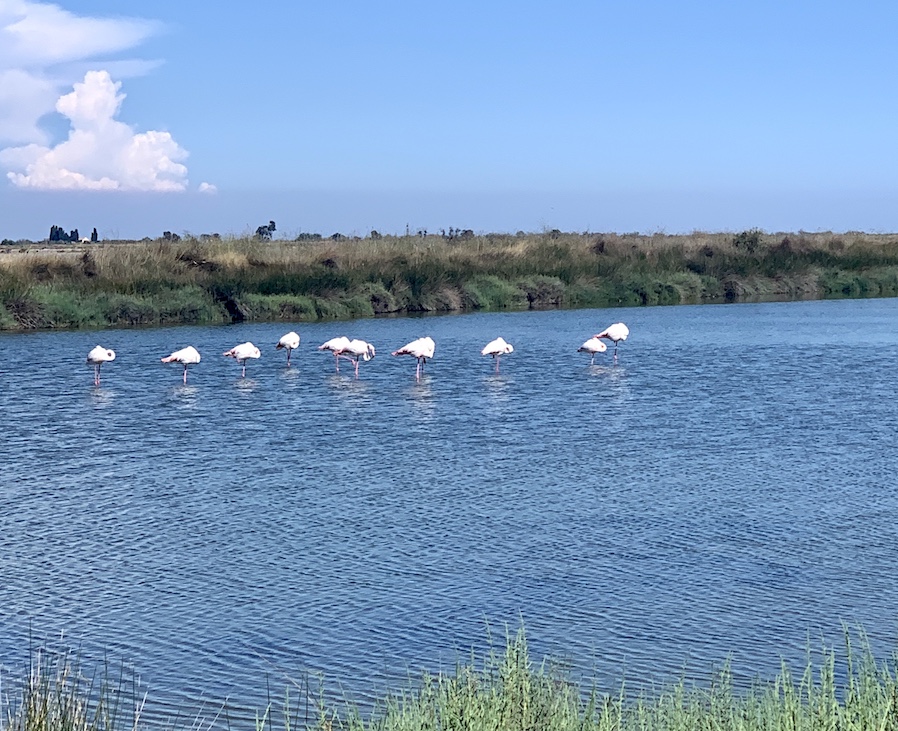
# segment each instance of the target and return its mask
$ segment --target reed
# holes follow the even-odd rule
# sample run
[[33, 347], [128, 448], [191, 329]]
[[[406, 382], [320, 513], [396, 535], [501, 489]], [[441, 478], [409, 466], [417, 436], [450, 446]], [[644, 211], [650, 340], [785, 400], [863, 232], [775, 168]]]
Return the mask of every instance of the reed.
[[[853, 647], [850, 633], [845, 630], [845, 651], [841, 659], [832, 648], [823, 648], [816, 663], [809, 650], [806, 667], [796, 676], [784, 661], [774, 680], [758, 680], [746, 691], [735, 689], [730, 668], [726, 664], [703, 683], [672, 682], [656, 690], [629, 692], [624, 684], [609, 691], [574, 684], [558, 665], [546, 660], [538, 664], [532, 660], [523, 629], [514, 636], [507, 635], [504, 650], [490, 653], [481, 661], [460, 662], [451, 674], [425, 674], [407, 689], [385, 696], [366, 717], [357, 706], [344, 706], [340, 711], [309, 695], [307, 686], [299, 685], [306, 697], [298, 704], [287, 694], [279, 708], [272, 704], [257, 715], [254, 731], [287, 731], [300, 727], [324, 731], [688, 731], [700, 729], [819, 731], [884, 731], [898, 729], [898, 682], [895, 657], [883, 664], [876, 661], [862, 632], [860, 648]], [[136, 731], [147, 726], [142, 716], [147, 698], [138, 694], [135, 683], [121, 676], [88, 682], [68, 656], [58, 662], [44, 663], [38, 655], [16, 698], [7, 704], [6, 724], [9, 731]], [[171, 729], [199, 727], [189, 719], [164, 726]], [[238, 729], [232, 719], [227, 727]]]
[[224, 321], [229, 319], [298, 320], [361, 317], [394, 312], [670, 304], [768, 299], [898, 296], [898, 235], [855, 233], [770, 234], [751, 229], [737, 234], [696, 232], [688, 235], [566, 234], [557, 231], [515, 235], [488, 234], [462, 240], [415, 236], [266, 242], [252, 239], [110, 242], [59, 247], [35, 246], [0, 250], [0, 329], [16, 329]]

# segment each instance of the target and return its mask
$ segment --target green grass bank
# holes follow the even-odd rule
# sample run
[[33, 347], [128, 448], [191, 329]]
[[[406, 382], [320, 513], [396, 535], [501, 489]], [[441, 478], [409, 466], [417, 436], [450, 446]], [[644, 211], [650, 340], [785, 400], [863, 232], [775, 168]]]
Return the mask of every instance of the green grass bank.
[[[629, 693], [624, 685], [609, 692], [575, 685], [551, 663], [533, 663], [523, 633], [509, 637], [505, 649], [481, 661], [458, 664], [453, 674], [426, 675], [402, 692], [386, 697], [366, 717], [352, 708], [339, 712], [320, 703], [291, 702], [291, 696], [258, 712], [255, 722], [235, 723], [224, 714], [218, 717], [218, 727], [251, 731], [290, 731], [296, 729], [367, 731], [681, 731], [708, 730], [775, 731], [894, 731], [898, 726], [898, 683], [895, 660], [877, 664], [865, 642], [859, 651], [852, 648], [847, 631], [843, 656], [825, 648], [796, 675], [784, 664], [774, 680], [757, 682], [748, 691], [736, 691], [726, 665], [700, 686], [678, 681], [652, 692]], [[4, 722], [8, 731], [138, 731], [149, 726], [142, 716], [148, 697], [127, 688], [126, 681], [84, 679], [67, 659], [53, 663], [35, 663], [14, 697], [7, 700]], [[207, 721], [187, 718], [164, 726], [174, 731], [211, 727]]]
[[898, 234], [834, 233], [770, 234], [753, 229], [739, 233], [695, 233], [687, 235], [572, 234], [555, 231], [533, 234], [467, 236], [450, 238], [441, 235], [278, 241], [215, 238], [71, 244], [11, 244], [0, 247], [0, 329], [92, 328], [170, 324], [198, 324], [235, 321], [307, 321], [354, 318], [394, 313], [549, 308], [570, 308], [886, 296], [898, 296]]

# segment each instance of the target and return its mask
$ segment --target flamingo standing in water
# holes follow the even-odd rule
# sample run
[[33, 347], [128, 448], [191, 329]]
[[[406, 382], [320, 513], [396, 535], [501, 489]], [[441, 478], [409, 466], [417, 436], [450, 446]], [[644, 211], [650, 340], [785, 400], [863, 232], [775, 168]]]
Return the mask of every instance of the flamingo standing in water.
[[174, 352], [170, 355], [161, 359], [161, 362], [166, 363], [175, 362], [184, 365], [183, 382], [186, 386], [187, 380], [187, 376], [188, 366], [198, 364], [201, 359], [199, 352], [192, 346], [188, 346]]
[[339, 360], [341, 351], [345, 350], [350, 344], [350, 340], [344, 336], [341, 336], [327, 341], [318, 347], [318, 350], [325, 351], [331, 351], [335, 357], [335, 361], [336, 371], [339, 372]]
[[358, 339], [352, 339], [343, 349], [334, 352], [338, 359], [342, 357], [354, 363], [355, 374], [358, 378], [359, 359], [367, 361], [375, 356], [375, 349], [373, 345], [365, 341]]
[[491, 355], [495, 361], [495, 371], [498, 375], [499, 369], [499, 363], [501, 355], [514, 352], [513, 346], [501, 337], [497, 337], [486, 345], [481, 352], [482, 355]]
[[392, 352], [392, 356], [405, 355], [410, 355], [417, 358], [416, 379], [420, 379], [421, 370], [427, 359], [433, 357], [435, 348], [435, 344], [432, 338], [428, 337], [423, 337], [411, 342], [399, 349]]
[[229, 357], [233, 357], [242, 367], [242, 377], [245, 378], [246, 361], [249, 359], [258, 359], [261, 355], [260, 350], [250, 342], [246, 342], [236, 346], [229, 350], [224, 352], [222, 356]]
[[590, 353], [592, 357], [590, 365], [594, 365], [594, 361], [596, 353], [604, 353], [607, 349], [607, 347], [603, 341], [597, 337], [592, 337], [581, 345], [577, 352], [585, 352]]
[[300, 336], [295, 332], [291, 331], [281, 337], [276, 346], [276, 350], [287, 349], [287, 366], [289, 367], [291, 363], [291, 353], [293, 349], [298, 349], [300, 342]]
[[612, 325], [594, 336], [594, 338], [601, 338], [613, 341], [615, 345], [614, 353], [613, 353], [615, 360], [617, 357], [617, 350], [619, 342], [626, 341], [629, 334], [629, 329], [624, 323], [620, 322]]
[[87, 354], [87, 363], [93, 365], [95, 375], [94, 382], [95, 386], [100, 386], [100, 371], [101, 365], [105, 362], [111, 362], [116, 358], [114, 350], [104, 348], [101, 346], [97, 345]]

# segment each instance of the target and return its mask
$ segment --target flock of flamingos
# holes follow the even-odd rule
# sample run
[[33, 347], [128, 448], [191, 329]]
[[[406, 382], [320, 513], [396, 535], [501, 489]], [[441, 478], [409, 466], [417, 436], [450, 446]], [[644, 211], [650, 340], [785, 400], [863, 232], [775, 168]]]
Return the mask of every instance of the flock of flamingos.
[[[354, 364], [355, 376], [358, 377], [359, 362], [369, 360], [375, 356], [374, 345], [362, 340], [339, 337], [331, 339], [319, 346], [318, 350], [332, 352], [335, 358], [336, 371], [339, 371], [339, 362], [342, 357]], [[623, 323], [615, 323], [586, 341], [578, 348], [578, 352], [587, 352], [593, 357], [590, 364], [594, 364], [596, 354], [605, 352], [607, 348], [603, 339], [614, 342], [614, 358], [617, 359], [617, 348], [619, 343], [626, 340], [630, 329]], [[434, 356], [435, 342], [431, 337], [422, 337], [392, 352], [392, 356], [409, 355], [417, 360], [416, 379], [420, 379], [423, 364]], [[188, 346], [160, 359], [164, 363], [177, 363], [183, 366], [183, 383], [187, 383], [188, 366], [198, 364], [202, 358], [194, 346]], [[224, 352], [222, 356], [234, 358], [242, 367], [242, 376], [245, 377], [247, 360], [260, 358], [261, 350], [250, 342], [245, 342]], [[115, 360], [115, 351], [97, 345], [88, 353], [87, 363], [94, 366], [94, 385], [100, 386], [100, 371], [102, 364]], [[500, 356], [514, 352], [514, 347], [499, 336], [483, 348], [480, 354], [493, 356], [495, 363], [495, 369], [498, 374]], [[287, 350], [287, 366], [290, 365], [292, 351], [300, 346], [300, 337], [295, 331], [283, 335], [275, 346], [277, 350]]]

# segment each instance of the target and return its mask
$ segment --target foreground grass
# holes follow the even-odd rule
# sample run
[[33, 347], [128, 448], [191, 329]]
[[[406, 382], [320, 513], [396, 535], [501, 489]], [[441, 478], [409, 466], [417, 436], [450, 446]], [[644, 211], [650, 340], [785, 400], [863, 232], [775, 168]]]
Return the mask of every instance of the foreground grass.
[[440, 236], [385, 237], [332, 241], [264, 241], [241, 239], [121, 242], [55, 246], [8, 246], [0, 250], [0, 329], [68, 328], [237, 321], [307, 321], [371, 316], [389, 313], [571, 307], [599, 307], [806, 298], [898, 296], [898, 235], [854, 233], [768, 234], [754, 230], [737, 234], [641, 235], [548, 233], [482, 236], [450, 241]]
[[[504, 652], [490, 656], [481, 664], [460, 664], [452, 675], [424, 676], [414, 688], [384, 699], [367, 720], [351, 709], [342, 715], [321, 705], [314, 717], [302, 719], [287, 703], [277, 712], [270, 708], [256, 718], [254, 731], [299, 728], [357, 731], [590, 731], [682, 731], [702, 729], [825, 731], [884, 731], [898, 728], [898, 686], [894, 662], [877, 665], [866, 643], [856, 653], [846, 632], [846, 652], [840, 667], [834, 651], [824, 651], [816, 667], [810, 660], [800, 676], [794, 676], [785, 664], [773, 682], [759, 682], [747, 692], [736, 692], [728, 668], [716, 673], [708, 684], [698, 688], [681, 681], [653, 694], [629, 695], [623, 686], [612, 694], [576, 686], [549, 664], [535, 665], [529, 655], [525, 635], [521, 632], [508, 640]], [[33, 668], [19, 697], [7, 707], [7, 731], [136, 731], [147, 726], [141, 717], [144, 700], [131, 694], [126, 702], [119, 688], [104, 681], [97, 689], [84, 681], [67, 662]], [[196, 728], [198, 724], [187, 721], [183, 728]]]

